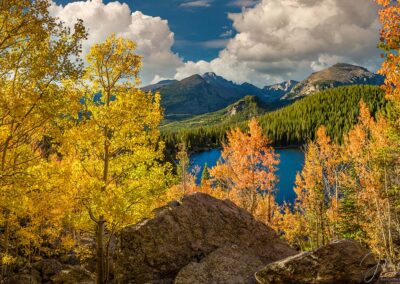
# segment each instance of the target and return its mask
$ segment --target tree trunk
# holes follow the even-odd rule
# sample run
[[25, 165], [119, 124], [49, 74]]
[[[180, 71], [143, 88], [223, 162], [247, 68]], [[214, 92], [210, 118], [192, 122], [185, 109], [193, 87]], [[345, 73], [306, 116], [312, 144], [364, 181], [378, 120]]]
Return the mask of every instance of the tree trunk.
[[272, 220], [271, 215], [271, 194], [268, 194], [268, 205], [267, 220], [269, 225], [271, 225], [271, 218]]
[[[8, 255], [9, 239], [9, 223], [7, 217], [6, 218], [5, 227], [4, 244], [5, 250], [5, 254]], [[3, 263], [2, 266], [1, 276], [1, 280], [4, 280], [7, 273], [7, 268], [8, 268], [7, 264]]]
[[104, 225], [105, 223], [104, 216], [100, 216], [99, 220], [96, 223], [96, 247], [97, 267], [96, 271], [97, 273], [96, 284], [104, 284], [105, 282], [105, 266], [104, 245]]

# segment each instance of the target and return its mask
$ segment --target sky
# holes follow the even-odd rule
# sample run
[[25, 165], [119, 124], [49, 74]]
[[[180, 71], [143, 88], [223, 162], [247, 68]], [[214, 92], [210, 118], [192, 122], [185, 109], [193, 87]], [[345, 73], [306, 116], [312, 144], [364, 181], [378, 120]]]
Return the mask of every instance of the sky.
[[140, 75], [144, 86], [165, 79], [182, 79], [191, 75], [213, 72], [237, 83], [250, 82], [260, 87], [290, 79], [301, 80], [311, 73], [322, 69], [339, 62], [345, 62], [361, 65], [375, 71], [380, 63], [379, 51], [376, 47], [379, 39], [379, 22], [377, 18], [377, 8], [373, 0], [132, 0], [89, 0], [85, 1], [61, 0], [53, 0], [50, 12], [71, 27], [78, 17], [83, 20], [88, 29], [89, 37], [84, 44], [84, 53], [88, 51], [91, 45], [102, 41], [111, 33], [132, 39], [138, 43], [137, 51], [143, 58], [143, 67]]

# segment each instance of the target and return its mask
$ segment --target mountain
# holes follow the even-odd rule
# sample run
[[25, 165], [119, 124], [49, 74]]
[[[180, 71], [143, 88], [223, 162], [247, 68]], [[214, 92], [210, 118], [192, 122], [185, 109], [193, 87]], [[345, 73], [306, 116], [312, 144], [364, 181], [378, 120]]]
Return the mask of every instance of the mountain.
[[[358, 120], [360, 99], [364, 101], [374, 117], [381, 110], [385, 109], [387, 104], [384, 93], [379, 86], [363, 85], [355, 85], [351, 86], [343, 86], [322, 91], [306, 97], [300, 100], [292, 100], [293, 103], [278, 110], [267, 112], [258, 116], [259, 122], [268, 138], [277, 146], [296, 145], [301, 145], [314, 138], [316, 131], [321, 125], [325, 126], [330, 137], [337, 142], [343, 141], [343, 134], [347, 133]], [[209, 147], [219, 147], [224, 140], [225, 133], [233, 127], [247, 128], [247, 121], [238, 119], [231, 122], [219, 112], [215, 112], [213, 118], [222, 118], [221, 123], [217, 123], [218, 119], [209, 120], [211, 114], [206, 114], [200, 117], [195, 117], [189, 120], [177, 122], [160, 129], [164, 140], [170, 150], [183, 139], [187, 140], [193, 149], [199, 149]]]
[[272, 85], [266, 86], [263, 88], [264, 96], [265, 96], [267, 100], [272, 102], [281, 99], [285, 94], [290, 93], [295, 86], [299, 83], [298, 81], [290, 80], [288, 81], [284, 81], [284, 82]]
[[162, 80], [155, 84], [149, 85], [142, 88], [142, 90], [148, 92], [148, 91], [152, 91], [152, 92], [156, 91], [162, 87], [163, 87], [172, 83], [176, 82], [178, 80]]
[[166, 80], [141, 88], [146, 91], [157, 91], [161, 93], [161, 104], [165, 111], [166, 122], [188, 119], [197, 115], [214, 112], [225, 108], [231, 104], [249, 95], [257, 97], [269, 110], [277, 109], [288, 105], [299, 99], [309, 95], [323, 90], [340, 86], [351, 85], [379, 85], [383, 83], [383, 77], [373, 73], [362, 67], [343, 63], [338, 63], [326, 69], [314, 73], [303, 81], [299, 82], [291, 80], [277, 84], [266, 86], [261, 89], [249, 83], [237, 84], [211, 72], [206, 73], [202, 75], [194, 75], [180, 81], [174, 80]]
[[264, 94], [262, 90], [248, 83], [240, 85], [227, 80], [217, 74], [210, 72], [202, 76], [198, 75], [194, 75], [179, 81], [163, 81], [156, 84], [144, 87], [143, 90], [150, 91], [158, 91], [161, 95], [161, 104], [164, 109], [167, 120], [179, 120], [191, 117], [197, 115], [216, 111], [224, 108], [247, 95], [254, 95], [262, 98]]
[[294, 99], [303, 97], [323, 90], [340, 86], [351, 85], [382, 85], [384, 78], [380, 75], [375, 74], [364, 68], [359, 66], [343, 63], [338, 63], [326, 69], [312, 74], [307, 78], [296, 85], [291, 91], [291, 92], [282, 97], [282, 99]]
[[184, 120], [171, 122], [162, 126], [162, 129], [168, 129], [189, 128], [205, 126], [210, 126], [224, 123], [228, 123], [230, 124], [240, 122], [251, 118], [252, 117], [261, 115], [266, 112], [266, 107], [262, 101], [258, 97], [254, 96], [247, 96], [220, 110], [213, 112], [200, 115]]

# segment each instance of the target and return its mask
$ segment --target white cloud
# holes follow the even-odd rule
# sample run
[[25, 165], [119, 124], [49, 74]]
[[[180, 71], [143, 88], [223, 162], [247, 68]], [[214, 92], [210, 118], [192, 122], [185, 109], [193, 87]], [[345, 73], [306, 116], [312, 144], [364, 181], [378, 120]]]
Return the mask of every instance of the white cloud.
[[180, 7], [188, 8], [203, 7], [210, 7], [212, 2], [212, 0], [196, 0], [198, 1], [193, 1], [185, 2], [181, 4], [180, 3]]
[[58, 5], [53, 2], [50, 8], [51, 14], [59, 18], [68, 25], [72, 26], [77, 19], [82, 19], [89, 32], [88, 40], [84, 43], [83, 50], [85, 54], [92, 44], [102, 42], [112, 33], [134, 40], [137, 44], [137, 53], [143, 56], [143, 66], [140, 76], [144, 85], [158, 78], [170, 78], [174, 77], [177, 68], [183, 64], [180, 58], [170, 50], [174, 42], [174, 34], [170, 30], [167, 21], [157, 17], [148, 16], [138, 11], [132, 13], [128, 5], [117, 2], [111, 2], [105, 5], [102, 0], [86, 0], [88, 1], [73, 2], [64, 6]]
[[[91, 45], [103, 41], [111, 32], [132, 39], [138, 43], [138, 53], [144, 57], [141, 75], [144, 84], [163, 78], [174, 78], [181, 79], [190, 75], [212, 71], [231, 80], [241, 83], [247, 81], [261, 86], [285, 79], [302, 79], [310, 73], [341, 61], [359, 64], [374, 70], [379, 60], [379, 51], [375, 48], [379, 38], [379, 22], [377, 18], [377, 8], [372, 1], [356, 0], [232, 0], [226, 5], [238, 5], [245, 8], [239, 13], [227, 15], [233, 22], [235, 37], [228, 39], [222, 38], [205, 42], [193, 43], [182, 41], [176, 43], [205, 48], [223, 48], [218, 57], [211, 61], [185, 62], [170, 50], [174, 42], [174, 34], [170, 30], [167, 21], [157, 17], [147, 16], [138, 11], [132, 13], [128, 5], [115, 2], [104, 4], [102, 0], [87, 0], [78, 2], [73, 2], [63, 6], [52, 3], [51, 13], [71, 25], [79, 18], [83, 19], [89, 31], [89, 38], [84, 45], [84, 51], [88, 50]], [[211, 0], [189, 1], [182, 3], [196, 7], [211, 5]]]
[[379, 52], [376, 46], [379, 39], [379, 23], [377, 17], [377, 8], [373, 1], [355, 0], [264, 0], [252, 8], [248, 8], [237, 14], [228, 14], [237, 33], [235, 37], [229, 41], [226, 48], [220, 52], [219, 57], [209, 62], [189, 62], [179, 68], [176, 78], [181, 78], [194, 73], [200, 73], [206, 71], [213, 71], [231, 80], [239, 82], [250, 81], [260, 86], [282, 79], [302, 79], [311, 72], [341, 61], [360, 64], [374, 70], [379, 60]]
[[247, 8], [249, 7], [253, 7], [261, 1], [262, 0], [233, 0], [228, 3], [228, 6], [241, 7]]
[[222, 33], [221, 33], [220, 37], [224, 38], [228, 38], [232, 36], [233, 34], [233, 30], [229, 29], [230, 30], [227, 30]]

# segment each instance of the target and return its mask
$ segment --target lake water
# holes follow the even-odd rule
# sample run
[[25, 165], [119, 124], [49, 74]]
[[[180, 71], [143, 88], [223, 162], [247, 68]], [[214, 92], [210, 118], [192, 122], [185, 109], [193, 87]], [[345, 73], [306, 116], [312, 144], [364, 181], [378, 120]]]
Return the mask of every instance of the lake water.
[[[280, 163], [278, 167], [277, 175], [279, 176], [279, 182], [277, 186], [278, 191], [277, 192], [276, 199], [279, 204], [283, 204], [285, 201], [289, 203], [293, 203], [295, 196], [293, 189], [297, 172], [301, 171], [304, 163], [304, 153], [299, 149], [277, 149], [276, 151], [280, 156]], [[197, 166], [201, 168], [200, 169], [197, 175], [197, 182], [199, 182], [203, 168], [206, 162], [210, 168], [215, 166], [220, 157], [221, 153], [220, 149], [214, 149], [202, 152], [194, 154], [190, 157], [192, 168]]]

